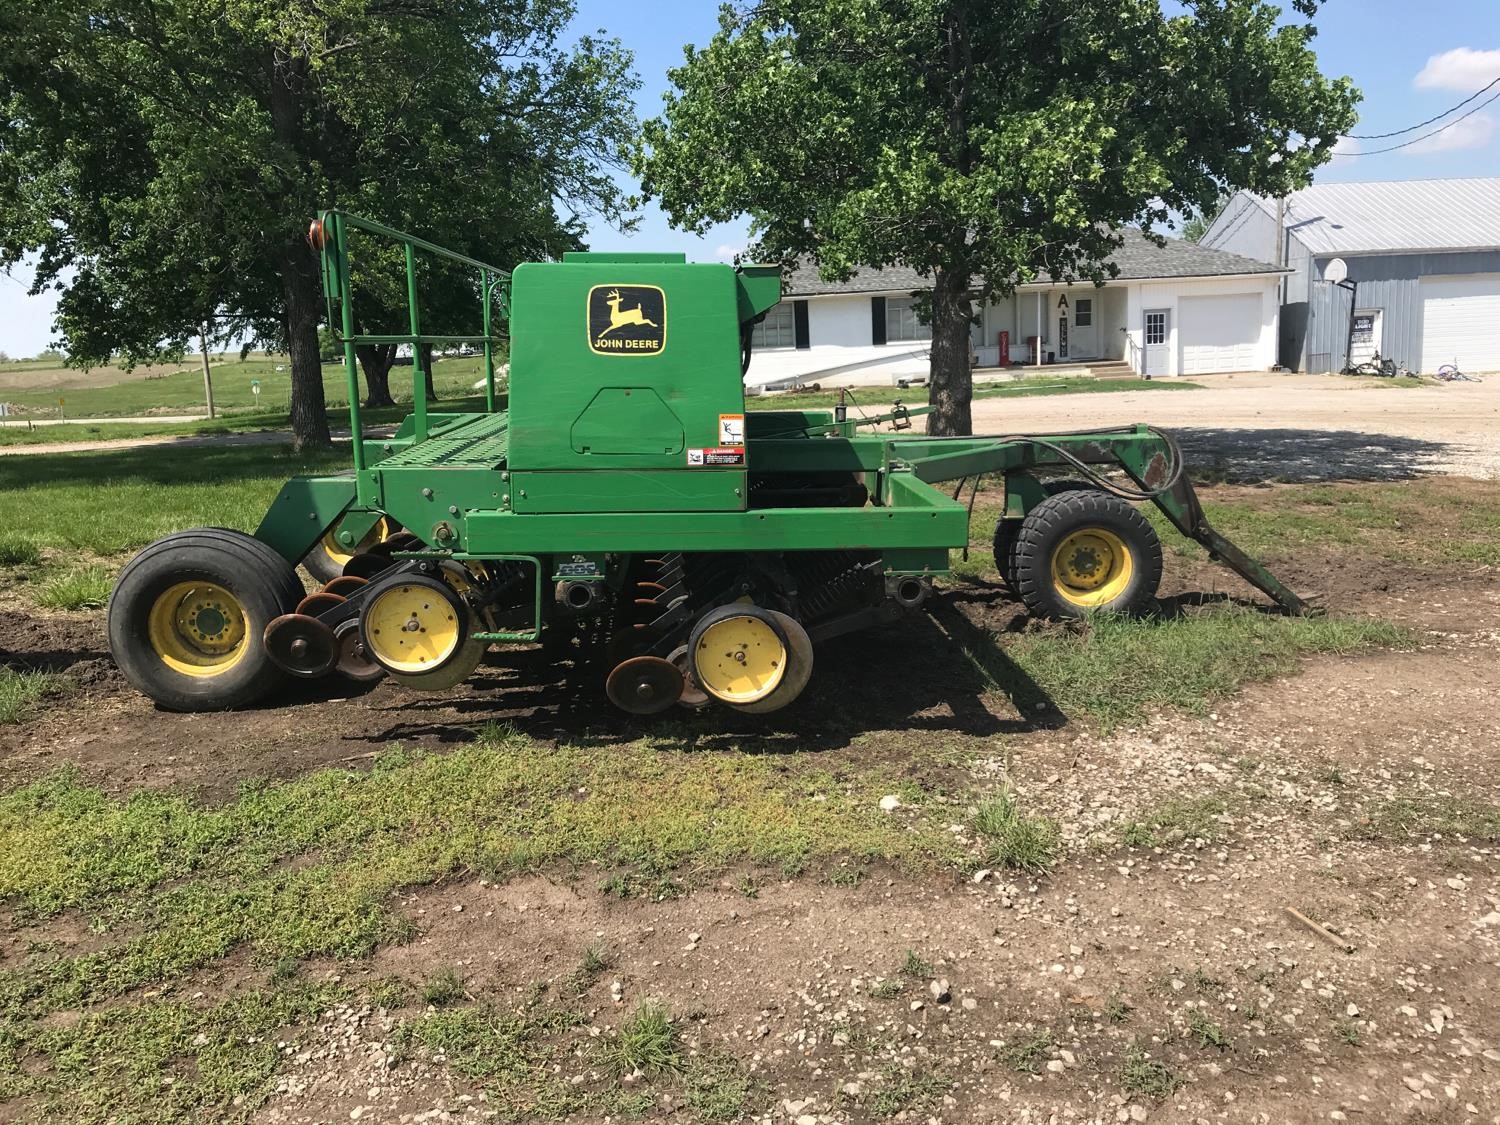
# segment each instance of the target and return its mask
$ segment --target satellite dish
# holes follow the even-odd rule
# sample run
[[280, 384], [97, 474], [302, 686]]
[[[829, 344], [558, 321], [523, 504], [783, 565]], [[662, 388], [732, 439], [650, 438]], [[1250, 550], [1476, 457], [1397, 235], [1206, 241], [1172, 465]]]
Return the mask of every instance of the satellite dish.
[[1340, 258], [1336, 258], [1327, 263], [1324, 270], [1324, 281], [1338, 285], [1347, 280], [1348, 276], [1348, 268], [1346, 262]]

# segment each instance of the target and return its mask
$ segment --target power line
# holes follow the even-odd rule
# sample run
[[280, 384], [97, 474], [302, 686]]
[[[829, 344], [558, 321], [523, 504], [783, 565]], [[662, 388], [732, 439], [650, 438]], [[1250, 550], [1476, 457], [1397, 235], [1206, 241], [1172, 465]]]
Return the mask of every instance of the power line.
[[[1466, 113], [1456, 118], [1439, 128], [1400, 144], [1366, 152], [1351, 153], [1346, 155], [1354, 157], [1370, 156], [1397, 151], [1411, 146], [1438, 135], [1458, 124], [1500, 99], [1499, 91], [1485, 101], [1475, 106]], [[1500, 79], [1497, 79], [1493, 85], [1500, 84]]]
[[1497, 76], [1494, 80], [1462, 102], [1427, 120], [1394, 132], [1371, 135], [1348, 134], [1348, 138], [1358, 140], [1381, 140], [1403, 135], [1439, 121], [1466, 106], [1500, 84], [1500, 76]]

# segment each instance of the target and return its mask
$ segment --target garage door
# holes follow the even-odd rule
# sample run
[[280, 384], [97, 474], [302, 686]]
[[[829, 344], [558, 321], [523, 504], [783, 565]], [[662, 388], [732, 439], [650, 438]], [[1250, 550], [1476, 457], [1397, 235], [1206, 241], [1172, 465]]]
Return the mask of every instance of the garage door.
[[1441, 365], [1455, 363], [1466, 372], [1500, 371], [1500, 275], [1490, 275], [1424, 280], [1422, 286], [1424, 318], [1422, 370], [1427, 373], [1436, 372]]
[[1181, 341], [1181, 374], [1186, 375], [1252, 370], [1266, 366], [1264, 362], [1257, 363], [1261, 330], [1262, 297], [1258, 292], [1219, 296], [1182, 297], [1179, 301], [1179, 334]]

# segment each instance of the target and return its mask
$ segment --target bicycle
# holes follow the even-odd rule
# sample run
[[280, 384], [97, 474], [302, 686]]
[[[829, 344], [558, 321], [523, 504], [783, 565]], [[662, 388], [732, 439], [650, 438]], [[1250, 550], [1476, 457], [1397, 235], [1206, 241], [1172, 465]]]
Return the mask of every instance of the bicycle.
[[1481, 377], [1467, 374], [1461, 371], [1456, 363], [1442, 365], [1438, 370], [1435, 377], [1441, 382], [1483, 382]]
[[1397, 377], [1407, 375], [1408, 371], [1403, 363], [1398, 365], [1395, 361], [1383, 358], [1379, 352], [1375, 351], [1370, 359], [1355, 365], [1346, 366], [1342, 373], [1346, 375], [1361, 376]]

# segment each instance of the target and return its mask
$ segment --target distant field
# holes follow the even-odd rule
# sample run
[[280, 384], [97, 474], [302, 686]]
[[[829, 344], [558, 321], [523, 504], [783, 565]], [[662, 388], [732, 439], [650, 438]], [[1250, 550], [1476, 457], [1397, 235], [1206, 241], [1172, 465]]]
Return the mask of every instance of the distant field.
[[[182, 364], [140, 367], [128, 372], [112, 365], [85, 372], [68, 368], [55, 361], [25, 361], [0, 364], [0, 400], [9, 403], [16, 415], [40, 418], [75, 418], [206, 413], [201, 362], [195, 355]], [[211, 358], [215, 403], [220, 412], [285, 412], [289, 406], [290, 375], [287, 358], [254, 353], [241, 361], [237, 354]], [[443, 398], [472, 393], [472, 384], [481, 377], [482, 360], [478, 356], [437, 360], [434, 365], [437, 392]], [[326, 363], [323, 368], [325, 391], [330, 407], [347, 404], [343, 365]], [[391, 389], [398, 401], [410, 401], [412, 367], [402, 365], [391, 370]], [[262, 388], [258, 400], [250, 385], [258, 379]]]

